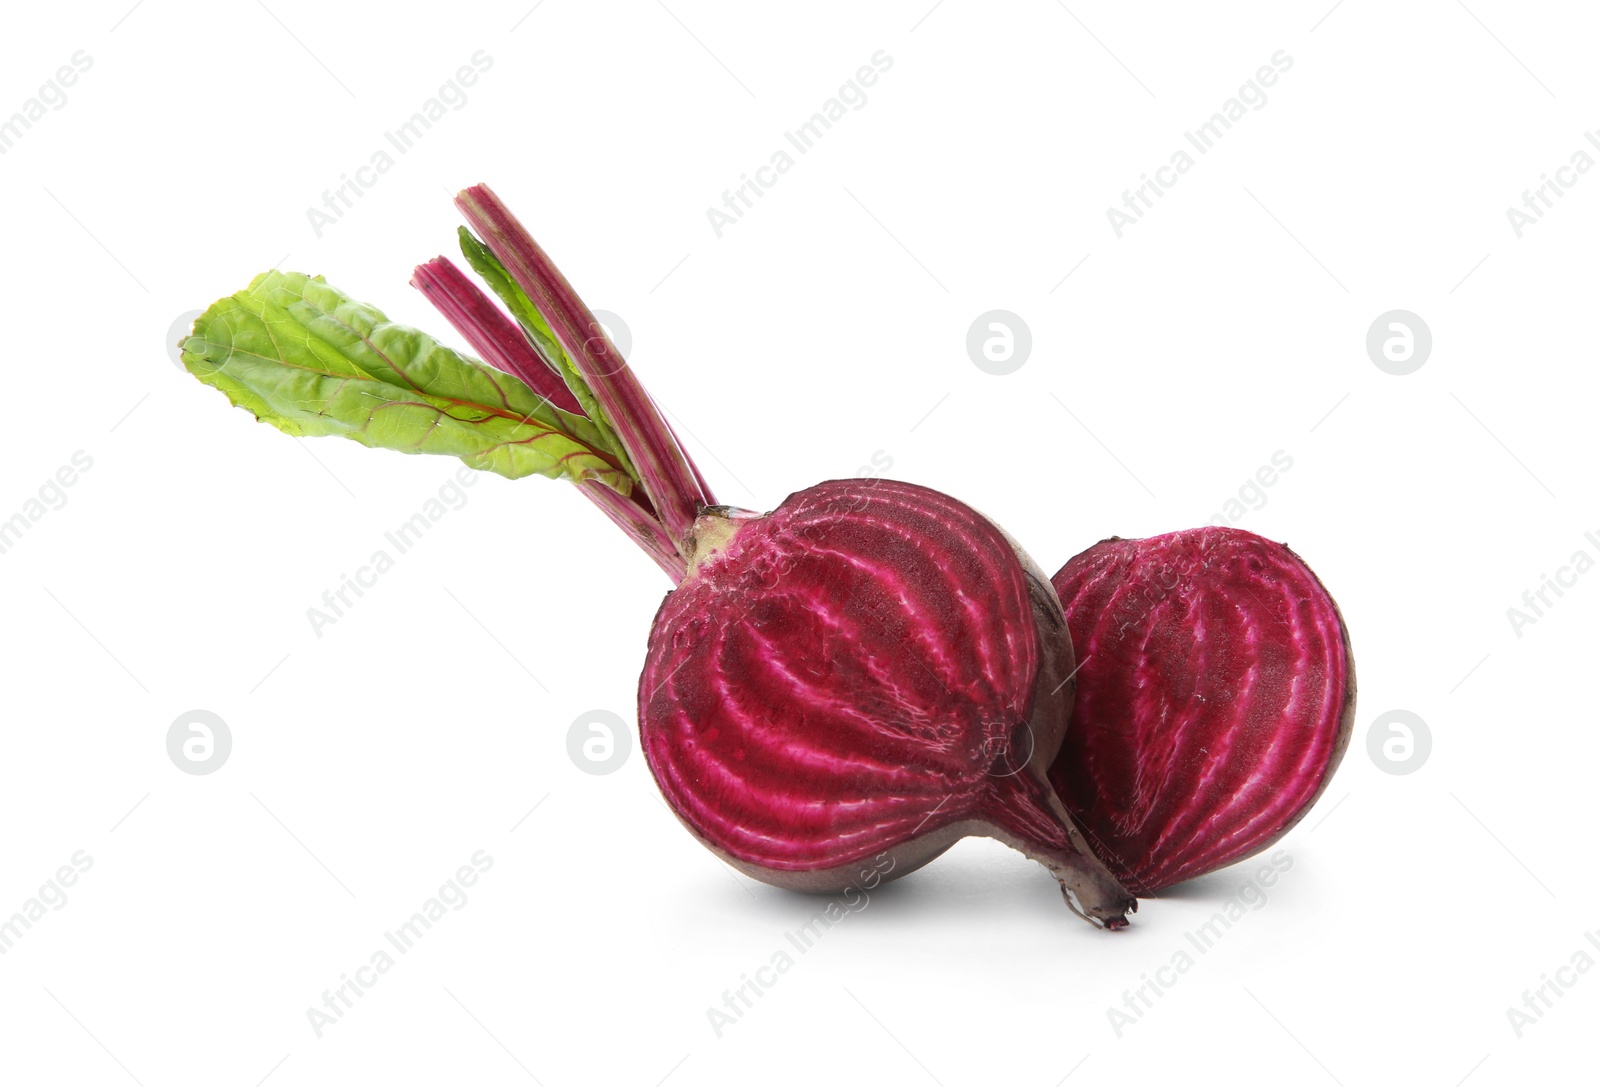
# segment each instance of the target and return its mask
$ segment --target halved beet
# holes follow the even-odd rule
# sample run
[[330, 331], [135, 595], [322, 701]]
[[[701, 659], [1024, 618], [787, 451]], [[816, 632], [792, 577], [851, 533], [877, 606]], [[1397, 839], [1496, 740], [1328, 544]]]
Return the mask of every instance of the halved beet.
[[1337, 606], [1314, 574], [1290, 548], [1239, 529], [1206, 527], [1139, 540], [1106, 539], [1070, 561], [1053, 577], [1080, 660], [1071, 724], [1049, 778], [1099, 856], [1124, 885], [1141, 896], [1253, 855], [1284, 835], [1322, 794], [1347, 745], [1353, 725], [1356, 687], [1348, 636]]
[[1058, 877], [1070, 904], [1106, 927], [1122, 927], [1136, 902], [1093, 855], [1045, 779], [1070, 712], [1072, 650], [1059, 604], [1044, 577], [998, 528], [968, 506], [930, 489], [888, 480], [842, 480], [798, 491], [767, 516], [712, 506], [697, 520], [687, 545], [688, 574], [656, 615], [638, 695], [642, 748], [669, 806], [706, 846], [752, 877], [790, 889], [832, 892], [865, 880], [903, 876], [967, 835], [991, 835], [1042, 862]]

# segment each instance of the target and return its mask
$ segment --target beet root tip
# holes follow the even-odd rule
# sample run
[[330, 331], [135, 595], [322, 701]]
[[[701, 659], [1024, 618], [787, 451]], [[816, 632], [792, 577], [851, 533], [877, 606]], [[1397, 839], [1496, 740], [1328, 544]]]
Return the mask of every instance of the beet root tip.
[[1128, 914], [1137, 911], [1137, 899], [1100, 867], [1073, 863], [1068, 871], [1056, 871], [1064, 901], [1073, 912], [1095, 926], [1110, 930], [1119, 930], [1129, 926]]

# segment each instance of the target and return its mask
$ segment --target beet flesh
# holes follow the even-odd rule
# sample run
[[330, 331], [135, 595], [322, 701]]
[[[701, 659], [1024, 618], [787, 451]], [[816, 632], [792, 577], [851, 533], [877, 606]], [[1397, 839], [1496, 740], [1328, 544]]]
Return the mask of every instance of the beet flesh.
[[767, 516], [711, 507], [697, 520], [686, 547], [688, 576], [665, 600], [654, 621], [638, 694], [641, 740], [648, 764], [670, 807], [703, 844], [752, 877], [786, 888], [823, 893], [908, 873], [968, 834], [994, 836], [1042, 862], [1057, 876], [1070, 905], [1107, 927], [1122, 927], [1136, 902], [1093, 855], [1045, 778], [1065, 731], [1071, 693], [1072, 648], [1060, 607], [1049, 584], [1001, 530], [966, 505], [928, 488], [887, 480], [841, 480], [798, 491]]
[[1206, 527], [1139, 540], [1107, 539], [1069, 561], [1053, 579], [1081, 662], [1071, 723], [1049, 779], [1085, 831], [1095, 852], [1127, 888], [1142, 896], [1256, 854], [1286, 834], [1320, 796], [1349, 743], [1357, 691], [1348, 637], [1339, 609], [1315, 575], [1288, 547], [1239, 529]]

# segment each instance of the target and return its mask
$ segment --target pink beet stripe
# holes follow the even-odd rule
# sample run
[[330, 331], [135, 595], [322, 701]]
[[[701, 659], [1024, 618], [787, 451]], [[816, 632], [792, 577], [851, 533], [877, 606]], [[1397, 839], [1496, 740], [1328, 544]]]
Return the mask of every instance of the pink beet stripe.
[[571, 414], [585, 414], [564, 381], [535, 353], [522, 330], [448, 258], [441, 256], [416, 267], [412, 282], [489, 365], [514, 376], [556, 407]]
[[[654, 637], [640, 684], [640, 720], [645, 753], [670, 804], [703, 836], [737, 858], [774, 869], [801, 870], [868, 857], [890, 842], [990, 811], [992, 788], [983, 746], [1027, 719], [1039, 650], [1024, 578], [1008, 542], [990, 523], [951, 498], [904, 483], [847, 481], [821, 484], [786, 500], [774, 513], [744, 526], [731, 549], [705, 563], [666, 600], [656, 622], [672, 624], [672, 638]], [[929, 539], [958, 542], [929, 555]]]
[[456, 199], [456, 206], [549, 323], [551, 329], [612, 423], [664, 525], [673, 539], [682, 540], [688, 533], [700, 508], [716, 502], [704, 488], [657, 408], [591, 312], [532, 236], [489, 188], [481, 185], [464, 190]]

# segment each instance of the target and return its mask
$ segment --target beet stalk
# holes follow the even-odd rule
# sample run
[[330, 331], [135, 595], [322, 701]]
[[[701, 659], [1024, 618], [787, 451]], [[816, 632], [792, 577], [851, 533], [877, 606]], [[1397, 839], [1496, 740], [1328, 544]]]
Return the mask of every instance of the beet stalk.
[[543, 250], [499, 198], [484, 184], [462, 191], [455, 203], [541, 316], [616, 431], [638, 469], [639, 478], [670, 535], [679, 539], [689, 530], [700, 507], [715, 501], [701, 489], [700, 478], [660, 413], [597, 320]]
[[1352, 734], [1356, 687], [1348, 636], [1337, 606], [1312, 571], [1288, 547], [1239, 529], [1207, 527], [1140, 540], [1106, 539], [1068, 562], [1054, 579], [1081, 662], [1071, 724], [1049, 776], [1064, 803], [1085, 830], [1092, 848], [1124, 885], [1142, 896], [1259, 853], [1287, 833], [1324, 792]]
[[[564, 380], [560, 364], [537, 349], [529, 336], [447, 259], [441, 256], [415, 268], [412, 283], [492, 367], [514, 376], [550, 404], [569, 413], [589, 415]], [[675, 583], [683, 578], [685, 563], [641, 488], [634, 488], [628, 498], [596, 480], [581, 480], [578, 488], [655, 561]], [[625, 456], [618, 441], [608, 441], [605, 446], [620, 458]]]

